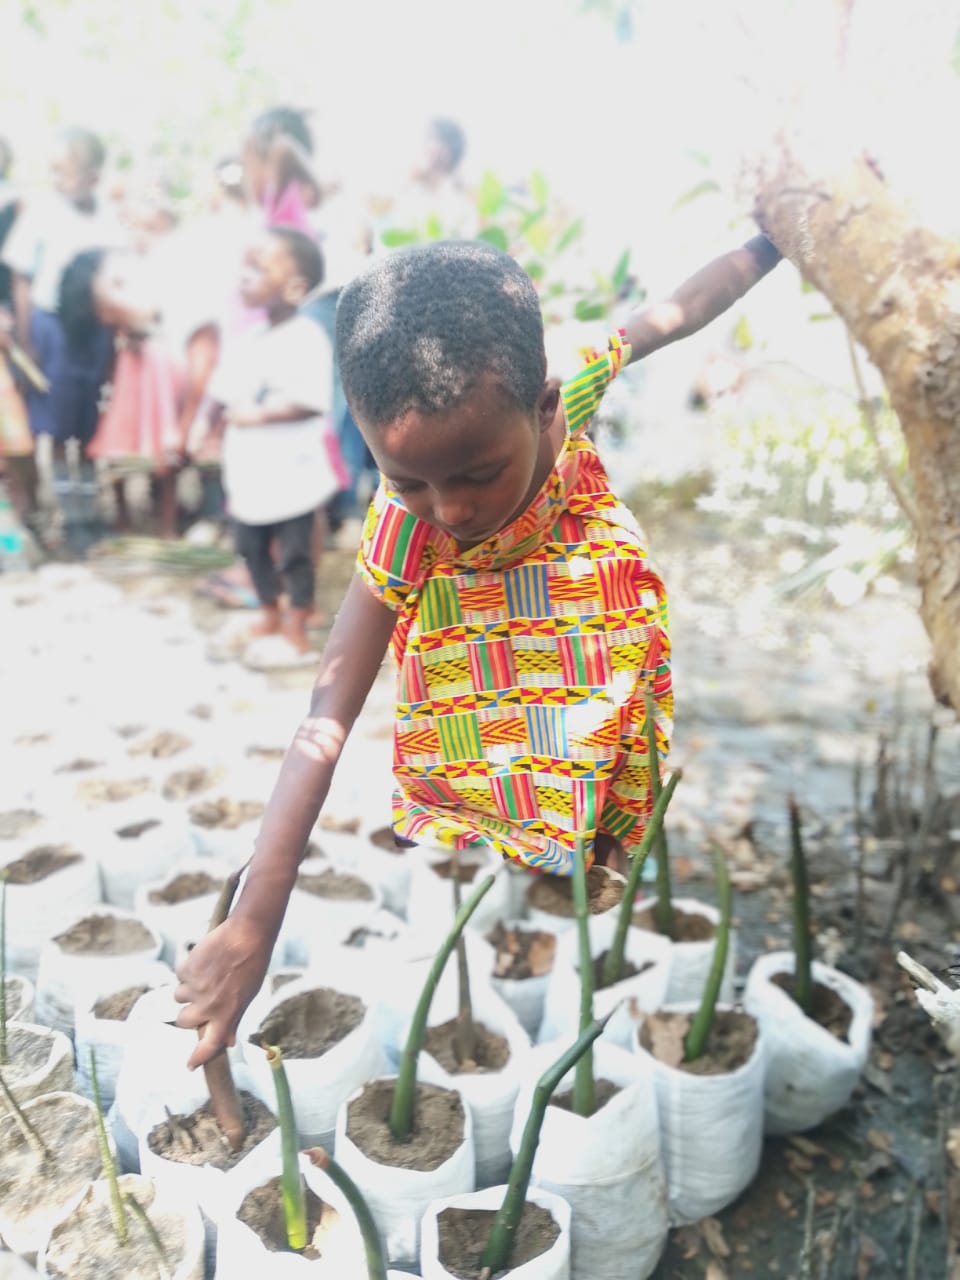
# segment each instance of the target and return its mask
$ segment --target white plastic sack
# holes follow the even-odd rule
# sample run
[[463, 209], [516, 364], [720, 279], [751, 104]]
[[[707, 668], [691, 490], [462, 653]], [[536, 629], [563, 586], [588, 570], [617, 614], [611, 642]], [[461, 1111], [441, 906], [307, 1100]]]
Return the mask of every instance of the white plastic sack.
[[[449, 932], [455, 916], [452, 879], [434, 872], [433, 866], [450, 862], [453, 850], [421, 846], [408, 851], [407, 856], [412, 863], [407, 918], [413, 936], [425, 955], [434, 953]], [[464, 881], [461, 886], [461, 899], [465, 902], [476, 886], [489, 874], [500, 872], [494, 884], [487, 892], [471, 917], [471, 927], [482, 934], [497, 921], [509, 915], [509, 883], [501, 855], [484, 846], [474, 846], [456, 853], [461, 866], [477, 868], [471, 882]]]
[[229, 1277], [256, 1276], [269, 1280], [310, 1275], [320, 1280], [346, 1280], [367, 1275], [363, 1244], [353, 1211], [342, 1194], [322, 1170], [313, 1166], [306, 1155], [300, 1154], [300, 1168], [307, 1188], [339, 1214], [339, 1220], [326, 1236], [321, 1258], [311, 1260], [293, 1253], [272, 1251], [265, 1246], [258, 1234], [238, 1219], [236, 1215], [246, 1195], [281, 1174], [282, 1164], [279, 1147], [261, 1144], [224, 1179], [216, 1200], [209, 1205], [217, 1235], [216, 1263], [218, 1276]]
[[90, 821], [90, 847], [99, 862], [104, 902], [133, 910], [136, 890], [141, 885], [152, 882], [166, 875], [173, 866], [192, 851], [192, 841], [184, 818], [177, 808], [153, 793], [124, 804], [114, 813], [112, 806], [106, 814], [101, 810]]
[[[459, 1091], [472, 1114], [476, 1165], [476, 1186], [481, 1189], [506, 1180], [512, 1162], [509, 1143], [514, 1104], [522, 1082], [526, 1079], [530, 1053], [529, 1038], [507, 1005], [489, 990], [479, 985], [475, 995], [471, 994], [474, 1019], [507, 1039], [510, 1055], [505, 1067], [498, 1071], [483, 1071], [449, 1074], [425, 1048], [418, 1058], [418, 1080]], [[439, 1026], [456, 1015], [456, 1002], [434, 999], [427, 1026]]]
[[470, 1108], [464, 1102], [464, 1139], [452, 1155], [434, 1170], [428, 1172], [393, 1167], [377, 1163], [366, 1156], [347, 1135], [348, 1109], [352, 1099], [342, 1104], [338, 1114], [335, 1145], [336, 1160], [362, 1191], [380, 1232], [389, 1262], [404, 1267], [416, 1263], [419, 1255], [420, 1222], [432, 1200], [474, 1190], [475, 1155]]
[[[159, 958], [162, 943], [159, 935], [144, 925], [151, 940], [135, 950], [119, 954], [105, 954], [64, 951], [54, 936], [48, 937], [42, 946], [36, 984], [36, 1007], [39, 1020], [71, 1036], [74, 1029], [74, 1010], [77, 997], [90, 988], [115, 985], [114, 990], [128, 984], [128, 974], [142, 969], [144, 965]], [[133, 914], [116, 907], [101, 905], [75, 914], [67, 923], [65, 930], [89, 917], [112, 917], [119, 920], [137, 920]]]
[[407, 849], [382, 848], [370, 838], [377, 832], [364, 830], [355, 834], [347, 832], [326, 830], [318, 825], [314, 830], [313, 839], [332, 863], [346, 870], [355, 870], [366, 877], [377, 886], [384, 907], [401, 917], [405, 916], [408, 902], [412, 863]]
[[341, 1040], [317, 1058], [296, 1058], [285, 1054], [283, 1060], [302, 1146], [332, 1145], [340, 1105], [363, 1084], [384, 1074], [386, 1064], [377, 1033], [375, 1018], [363, 983], [354, 982], [348, 970], [326, 977], [312, 973], [283, 986], [272, 994], [261, 993], [251, 1004], [241, 1020], [238, 1039], [247, 1066], [257, 1084], [259, 1096], [265, 1096], [274, 1089], [273, 1072], [262, 1049], [249, 1040], [270, 1012], [298, 995], [324, 987], [360, 998], [367, 1005], [361, 1022]]
[[[197, 856], [218, 858], [232, 869], [240, 868], [251, 858], [262, 820], [262, 816], [271, 787], [266, 785], [266, 772], [258, 771], [257, 777], [253, 777], [249, 770], [231, 771], [227, 783], [213, 791], [205, 792], [190, 803], [187, 810], [188, 827]], [[237, 805], [250, 805], [251, 817], [240, 821], [241, 814], [236, 812], [230, 820], [238, 825], [210, 824], [208, 815], [225, 801]]]
[[[20, 1104], [42, 1094], [57, 1091], [71, 1092], [74, 1087], [74, 1066], [73, 1047], [68, 1037], [61, 1032], [36, 1024], [9, 1021], [7, 1026], [9, 1062], [3, 1069], [4, 1080]], [[29, 1067], [17, 1051], [20, 1046], [28, 1046], [43, 1045], [45, 1056], [38, 1066]], [[6, 1109], [0, 1100], [0, 1115]]]
[[[56, 1276], [68, 1275], [79, 1280], [96, 1280], [101, 1273], [106, 1255], [117, 1250], [111, 1236], [104, 1244], [104, 1255], [82, 1252], [89, 1247], [89, 1237], [75, 1234], [92, 1209], [99, 1216], [109, 1203], [110, 1187], [106, 1180], [100, 1179], [90, 1184], [80, 1202], [53, 1227], [43, 1244], [37, 1260], [37, 1270], [41, 1277]], [[169, 1275], [171, 1280], [204, 1280], [204, 1233], [200, 1215], [194, 1204], [155, 1186], [145, 1178], [128, 1174], [119, 1178], [121, 1195], [133, 1195], [147, 1213], [162, 1243], [171, 1229], [182, 1235], [184, 1246], [181, 1262]], [[148, 1244], [141, 1258], [148, 1264], [155, 1255]], [[147, 1267], [141, 1266], [138, 1274], [147, 1275]]]
[[300, 865], [298, 876], [315, 877], [331, 872], [348, 876], [357, 881], [357, 892], [370, 895], [365, 897], [325, 897], [294, 886], [289, 899], [284, 919], [285, 954], [287, 965], [304, 965], [308, 963], [313, 939], [334, 936], [345, 936], [372, 919], [381, 908], [381, 896], [377, 885], [358, 868], [354, 869], [335, 865], [325, 858], [306, 858]]
[[[594, 993], [594, 1016], [600, 1018], [619, 1005], [603, 1033], [603, 1038], [628, 1050], [632, 1048], [635, 1024], [634, 1011], [654, 1012], [663, 1004], [669, 979], [672, 945], [669, 940], [645, 931], [629, 929], [625, 946], [625, 959], [638, 968], [650, 965], [644, 971]], [[579, 1021], [580, 986], [578, 940], [578, 932], [568, 930], [558, 938], [556, 959], [547, 992], [539, 1038], [541, 1043], [561, 1039], [571, 1042], [576, 1038]], [[616, 928], [616, 913], [609, 912], [589, 918], [590, 953], [595, 959], [610, 948]]]
[[134, 896], [134, 911], [146, 924], [160, 934], [163, 942], [162, 959], [169, 964], [175, 963], [179, 948], [195, 941], [207, 931], [212, 913], [219, 897], [219, 889], [213, 888], [197, 896], [174, 903], [168, 903], [156, 898], [180, 877], [195, 874], [204, 875], [213, 880], [224, 880], [229, 873], [229, 867], [212, 859], [189, 858], [180, 860], [158, 879], [137, 886]]
[[[664, 1003], [669, 1004], [699, 1002], [711, 968], [715, 938], [703, 941], [673, 942], [669, 981]], [[732, 1003], [734, 998], [734, 985], [736, 969], [737, 932], [731, 926], [727, 956], [719, 997], [720, 1003]], [[715, 906], [694, 899], [673, 898], [673, 905], [686, 913], [704, 916], [716, 929], [721, 915]], [[637, 900], [636, 911], [656, 908], [657, 897]]]
[[23, 885], [8, 881], [6, 891], [7, 969], [35, 981], [42, 945], [47, 938], [60, 931], [76, 918], [77, 912], [96, 905], [101, 901], [100, 875], [96, 861], [82, 853], [75, 842], [64, 835], [39, 842], [30, 841], [21, 846], [16, 856], [3, 857], [5, 866], [47, 845], [80, 855], [77, 860], [37, 881]]
[[136, 987], [145, 986], [151, 989], [170, 985], [175, 979], [170, 967], [156, 960], [132, 965], [119, 976], [112, 974], [107, 981], [98, 981], [78, 994], [75, 1004], [75, 1037], [77, 1068], [77, 1087], [82, 1094], [92, 1099], [93, 1093], [90, 1065], [91, 1049], [96, 1057], [98, 1082], [103, 1106], [107, 1110], [114, 1099], [117, 1076], [126, 1050], [136, 1035], [136, 1024], [131, 1025], [129, 1021], [104, 1018], [96, 1015], [95, 1006], [102, 999]]
[[814, 960], [812, 968], [814, 981], [836, 991], [853, 1013], [846, 1043], [804, 1015], [790, 995], [770, 980], [776, 975], [794, 973], [795, 957], [791, 951], [759, 956], [749, 974], [744, 999], [745, 1008], [756, 1018], [766, 1043], [765, 1130], [773, 1134], [792, 1134], [812, 1128], [846, 1105], [869, 1057], [874, 1003], [868, 991], [851, 977]]
[[[667, 1238], [667, 1205], [652, 1069], [648, 1063], [601, 1039], [593, 1047], [595, 1079], [608, 1079], [621, 1090], [589, 1119], [552, 1105], [547, 1108], [532, 1172], [532, 1184], [559, 1195], [571, 1208], [571, 1275], [596, 1280], [644, 1280], [654, 1272]], [[533, 1052], [526, 1086], [517, 1098], [510, 1147], [516, 1156], [538, 1078], [571, 1044], [565, 1040], [537, 1047]], [[573, 1071], [560, 1082], [560, 1093], [572, 1087]]]
[[[526, 912], [527, 923], [536, 928], [553, 932], [558, 936], [575, 928], [576, 922], [574, 915], [558, 915], [539, 908], [530, 902], [530, 893], [533, 887], [532, 883], [526, 890], [527, 907]], [[617, 913], [620, 904], [616, 904], [605, 912], [590, 915], [590, 924], [606, 915]], [[608, 877], [625, 883], [625, 878], [612, 868], [601, 867]]]
[[[570, 1242], [571, 1214], [570, 1207], [562, 1198], [539, 1187], [529, 1187], [526, 1200], [547, 1210], [560, 1230], [560, 1234], [547, 1252], [518, 1267], [511, 1267], [503, 1273], [504, 1280], [570, 1280]], [[502, 1185], [434, 1201], [429, 1207], [422, 1221], [420, 1261], [422, 1280], [455, 1280], [455, 1275], [441, 1264], [439, 1256], [439, 1217], [445, 1209], [484, 1210], [496, 1212], [503, 1202], [506, 1186]]]
[[[641, 1047], [638, 1034], [635, 1043], [637, 1057], [652, 1066], [654, 1072], [671, 1226], [691, 1223], [712, 1215], [734, 1201], [756, 1176], [762, 1155], [765, 1052], [762, 1030], [749, 1060], [735, 1071], [720, 1075], [695, 1075], [659, 1063]], [[690, 1004], [666, 1008], [663, 1012], [694, 1013], [697, 1007]]]
[[6, 1016], [9, 1021], [31, 1022], [34, 1010], [34, 986], [30, 980], [22, 976], [8, 973], [5, 980]]

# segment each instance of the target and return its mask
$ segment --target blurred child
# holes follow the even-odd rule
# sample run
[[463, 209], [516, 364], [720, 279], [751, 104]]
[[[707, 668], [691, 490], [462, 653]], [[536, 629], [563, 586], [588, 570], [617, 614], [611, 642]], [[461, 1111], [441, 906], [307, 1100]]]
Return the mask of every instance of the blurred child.
[[780, 255], [762, 236], [699, 271], [665, 303], [630, 315], [602, 352], [565, 384], [547, 378], [542, 317], [534, 284], [512, 258], [481, 244], [439, 243], [387, 257], [344, 290], [338, 312], [338, 350], [347, 398], [385, 478], [367, 517], [356, 573], [329, 637], [309, 711], [281, 768], [236, 906], [227, 921], [202, 940], [179, 969], [180, 1026], [204, 1029], [188, 1065], [200, 1065], [233, 1040], [240, 1015], [261, 985], [305, 847], [327, 794], [339, 756], [391, 643], [399, 667], [394, 742], [394, 832], [459, 848], [480, 841], [533, 870], [570, 875], [576, 836], [585, 834], [589, 860], [619, 859], [637, 850], [653, 803], [646, 735], [645, 691], [654, 692], [658, 753], [667, 754], [673, 699], [665, 592], [633, 515], [615, 498], [586, 430], [609, 384], [624, 365], [711, 321], [770, 270]]
[[323, 191], [313, 167], [313, 139], [305, 114], [293, 108], [280, 106], [265, 111], [252, 122], [242, 148], [242, 159], [244, 182], [249, 198], [262, 212], [268, 226], [288, 226], [309, 234], [310, 230], [309, 210], [319, 204]]
[[[337, 487], [324, 442], [332, 400], [332, 350], [320, 326], [297, 311], [305, 296], [320, 283], [323, 273], [322, 255], [312, 238], [285, 226], [265, 229], [248, 251], [240, 285], [246, 305], [264, 309], [266, 323], [239, 338], [215, 371], [209, 387], [216, 424], [225, 424], [222, 458], [228, 510], [235, 523], [237, 549], [249, 571], [263, 615], [253, 630], [245, 661], [259, 669], [297, 665], [312, 661], [306, 627], [314, 602], [315, 574], [313, 531], [315, 513]], [[289, 603], [282, 609], [280, 596], [285, 589]]]

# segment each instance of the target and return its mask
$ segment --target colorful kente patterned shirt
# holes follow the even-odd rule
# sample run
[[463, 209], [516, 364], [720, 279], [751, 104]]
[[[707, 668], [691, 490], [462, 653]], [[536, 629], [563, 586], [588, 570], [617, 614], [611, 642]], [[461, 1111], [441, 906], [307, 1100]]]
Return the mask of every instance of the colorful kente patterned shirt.
[[466, 552], [446, 533], [408, 513], [399, 498], [382, 483], [367, 515], [358, 562], [359, 573], [373, 592], [399, 615], [391, 645], [399, 666], [394, 751], [394, 823], [397, 834], [459, 848], [480, 841], [536, 870], [570, 875], [576, 834], [585, 833], [590, 857], [598, 830], [617, 838], [628, 852], [639, 844], [652, 806], [645, 728], [644, 691], [649, 685], [655, 696], [658, 755], [665, 756], [672, 728], [672, 695], [665, 590], [647, 558], [644, 537], [631, 513], [612, 494], [601, 462], [585, 431], [607, 387], [629, 356], [629, 347], [619, 334], [561, 389], [568, 430], [553, 470], [526, 511], [500, 533]]

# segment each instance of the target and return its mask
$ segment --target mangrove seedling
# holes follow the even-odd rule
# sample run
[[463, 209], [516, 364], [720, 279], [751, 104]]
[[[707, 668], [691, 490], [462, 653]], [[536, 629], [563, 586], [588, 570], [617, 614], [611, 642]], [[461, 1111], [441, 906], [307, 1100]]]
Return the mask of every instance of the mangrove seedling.
[[43, 1141], [35, 1127], [30, 1121], [25, 1114], [0, 1071], [0, 1089], [7, 1107], [14, 1118], [25, 1140], [39, 1158], [41, 1163], [50, 1158], [51, 1153]]
[[291, 1251], [302, 1252], [308, 1244], [306, 1195], [298, 1157], [298, 1136], [290, 1092], [280, 1048], [276, 1046], [264, 1046], [265, 1056], [271, 1068], [278, 1106], [278, 1118], [281, 1134], [282, 1169], [281, 1178], [282, 1200], [287, 1241]]
[[714, 856], [720, 914], [712, 957], [710, 969], [698, 1009], [684, 1039], [684, 1061], [694, 1062], [704, 1053], [712, 1025], [718, 998], [727, 961], [732, 907], [732, 892], [726, 863], [719, 846], [714, 846]]
[[662, 827], [665, 814], [677, 786], [682, 776], [682, 770], [677, 769], [671, 775], [665, 786], [660, 790], [649, 821], [637, 850], [631, 857], [631, 863], [622, 900], [620, 904], [613, 938], [605, 958], [602, 976], [605, 988], [611, 986], [621, 979], [623, 968], [626, 943], [634, 912], [636, 897], [647, 856]]
[[[245, 1136], [245, 1126], [242, 1107], [234, 1082], [226, 1049], [222, 1050], [202, 1067], [215, 1118], [232, 1151], [236, 1152], [242, 1147]], [[228, 875], [211, 915], [208, 932], [212, 932], [227, 919], [241, 878], [246, 866]], [[202, 1028], [198, 1028], [198, 1036], [202, 1035]]]
[[[578, 834], [575, 841], [572, 894], [578, 939], [580, 993], [579, 1034], [583, 1034], [593, 1021], [594, 970], [589, 935], [585, 853], [585, 840], [582, 834]], [[582, 1053], [578, 1056], [575, 1070], [572, 1103], [574, 1113], [583, 1117], [591, 1117], [595, 1109], [595, 1084], [593, 1070], [592, 1040], [587, 1042]]]
[[381, 1237], [369, 1207], [359, 1188], [350, 1177], [324, 1148], [317, 1147], [306, 1150], [305, 1154], [314, 1166], [322, 1169], [345, 1197], [355, 1216], [363, 1241], [367, 1270], [367, 1280], [387, 1280], [387, 1266]]
[[572, 1067], [577, 1068], [591, 1049], [615, 1010], [602, 1019], [594, 1020], [581, 1029], [577, 1040], [541, 1076], [534, 1090], [531, 1107], [527, 1117], [517, 1155], [512, 1166], [503, 1200], [494, 1220], [480, 1262], [480, 1280], [486, 1280], [508, 1267], [517, 1232], [522, 1216], [534, 1160], [547, 1107], [554, 1092], [562, 1079]]
[[6, 903], [7, 873], [5, 867], [0, 873], [0, 1066], [6, 1066], [8, 1061], [6, 978]]
[[414, 1118], [417, 1064], [425, 1033], [430, 1008], [442, 971], [467, 923], [497, 877], [495, 873], [488, 876], [476, 887], [458, 912], [451, 929], [435, 957], [416, 1007], [407, 1040], [402, 1053], [389, 1115], [389, 1128], [395, 1141], [402, 1142], [409, 1138], [413, 1130]]
[[[675, 922], [672, 901], [672, 889], [669, 865], [669, 853], [665, 827], [661, 821], [654, 838], [657, 899], [653, 914], [657, 930], [663, 936], [675, 941]], [[655, 701], [651, 688], [647, 688], [644, 695], [645, 709], [645, 732], [649, 773], [652, 796], [655, 805], [662, 791], [656, 736]]]
[[796, 1003], [808, 1017], [812, 1009], [813, 990], [808, 876], [802, 836], [800, 812], [795, 799], [792, 795], [788, 802], [791, 848], [791, 870], [793, 885], [793, 922], [795, 965], [793, 997]]
[[[454, 1037], [454, 1055], [459, 1066], [476, 1060], [476, 1032], [474, 1023], [466, 944], [463, 930], [456, 940], [456, 953], [458, 977], [458, 1007]], [[462, 905], [459, 853], [455, 850], [451, 856], [451, 876], [453, 884], [454, 917], [458, 915]]]

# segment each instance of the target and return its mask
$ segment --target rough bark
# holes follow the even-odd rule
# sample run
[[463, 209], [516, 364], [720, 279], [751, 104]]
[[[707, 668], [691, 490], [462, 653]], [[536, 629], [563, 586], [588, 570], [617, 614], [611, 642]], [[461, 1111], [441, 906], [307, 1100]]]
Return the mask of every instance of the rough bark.
[[784, 139], [756, 179], [756, 213], [761, 226], [807, 280], [823, 292], [881, 372], [905, 436], [916, 505], [917, 571], [922, 592], [921, 615], [931, 641], [930, 683], [936, 697], [960, 713], [960, 247], [917, 223], [865, 161], [855, 159], [828, 177], [804, 160], [801, 144]]

